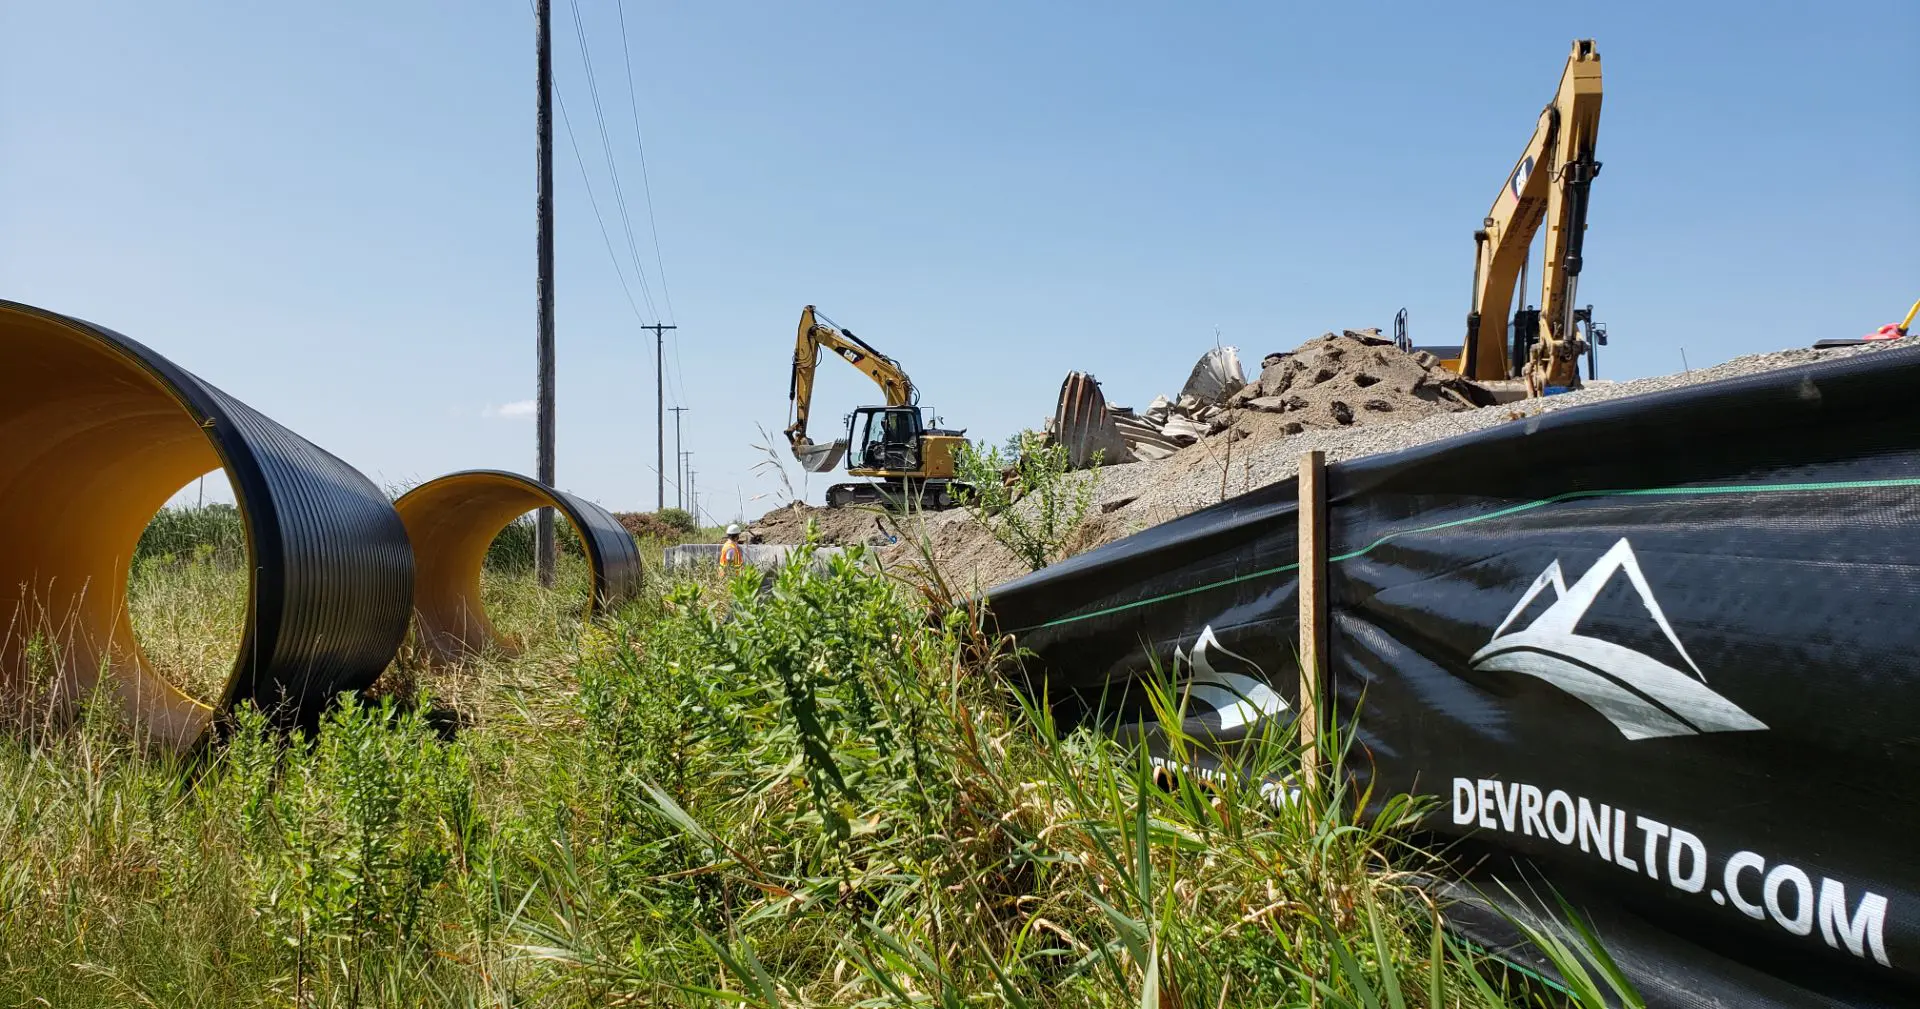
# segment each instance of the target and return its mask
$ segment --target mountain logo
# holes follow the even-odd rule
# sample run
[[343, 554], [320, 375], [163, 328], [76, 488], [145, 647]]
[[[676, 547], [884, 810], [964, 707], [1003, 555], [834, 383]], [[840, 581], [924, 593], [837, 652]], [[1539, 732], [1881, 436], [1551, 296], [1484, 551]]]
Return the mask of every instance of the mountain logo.
[[[1765, 730], [1767, 726], [1706, 685], [1706, 677], [1683, 646], [1652, 591], [1628, 540], [1622, 537], [1569, 588], [1556, 558], [1534, 581], [1487, 642], [1470, 660], [1474, 670], [1499, 670], [1537, 677], [1567, 692], [1599, 711], [1629, 740], [1723, 732]], [[1642, 653], [1574, 630], [1614, 574], [1624, 572], [1643, 605], [1692, 674]], [[1556, 600], [1525, 628], [1508, 633], [1508, 628], [1550, 586]]]
[[1191, 674], [1179, 685], [1189, 700], [1204, 707], [1219, 720], [1219, 731], [1225, 732], [1251, 725], [1264, 718], [1276, 717], [1291, 710], [1287, 701], [1270, 686], [1263, 671], [1256, 663], [1224, 648], [1209, 625], [1203, 628], [1190, 653], [1175, 647], [1175, 668], [1186, 667]]

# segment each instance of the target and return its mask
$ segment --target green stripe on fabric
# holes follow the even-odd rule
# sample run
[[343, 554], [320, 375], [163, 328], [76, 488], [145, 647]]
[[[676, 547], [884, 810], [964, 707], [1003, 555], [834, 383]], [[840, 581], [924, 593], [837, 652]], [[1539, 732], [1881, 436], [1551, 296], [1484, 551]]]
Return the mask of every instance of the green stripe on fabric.
[[[1362, 549], [1329, 557], [1329, 564], [1360, 558], [1396, 538], [1489, 521], [1567, 501], [1608, 497], [1669, 496], [1704, 496], [1744, 493], [1798, 493], [1802, 492], [1920, 487], [1920, 478], [1891, 478], [1875, 480], [1830, 481], [1751, 485], [1725, 485], [1569, 492], [1496, 510], [1484, 514], [1387, 533]], [[1299, 564], [1291, 563], [1199, 586], [1054, 620], [1017, 630], [1015, 634], [1058, 626], [1134, 609], [1227, 586], [1296, 570]]]

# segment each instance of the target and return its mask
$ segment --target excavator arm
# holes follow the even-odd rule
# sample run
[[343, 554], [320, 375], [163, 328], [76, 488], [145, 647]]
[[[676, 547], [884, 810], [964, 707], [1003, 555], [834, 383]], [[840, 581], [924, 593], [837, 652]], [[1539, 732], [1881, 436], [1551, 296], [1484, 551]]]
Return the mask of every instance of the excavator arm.
[[793, 453], [809, 472], [825, 472], [834, 469], [846, 447], [844, 443], [815, 444], [807, 437], [813, 387], [822, 347], [829, 349], [880, 385], [887, 406], [908, 405], [914, 401], [915, 391], [910, 379], [897, 363], [850, 332], [839, 328], [818, 315], [813, 305], [804, 307], [798, 327], [790, 386], [790, 422], [786, 430]]
[[[1587, 349], [1577, 324], [1591, 321], [1575, 306], [1591, 180], [1601, 167], [1594, 157], [1602, 90], [1600, 60], [1592, 40], [1575, 40], [1554, 99], [1541, 113], [1534, 133], [1474, 238], [1476, 247], [1473, 297], [1458, 371], [1475, 380], [1500, 380], [1524, 373], [1531, 395], [1541, 395], [1548, 386], [1577, 387], [1579, 358]], [[1541, 274], [1542, 292], [1540, 313], [1522, 311], [1514, 317], [1514, 339], [1509, 346], [1506, 309], [1513, 299], [1516, 281], [1524, 275], [1528, 251], [1543, 221], [1548, 224]]]

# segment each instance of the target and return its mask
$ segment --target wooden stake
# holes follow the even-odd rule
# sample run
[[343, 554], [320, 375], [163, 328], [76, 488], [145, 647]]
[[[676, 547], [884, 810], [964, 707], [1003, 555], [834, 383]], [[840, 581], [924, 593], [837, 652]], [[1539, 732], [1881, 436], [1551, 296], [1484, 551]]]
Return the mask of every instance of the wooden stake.
[[1324, 695], [1322, 685], [1328, 683], [1328, 617], [1326, 588], [1327, 518], [1324, 453], [1317, 449], [1302, 454], [1298, 475], [1298, 605], [1300, 681], [1299, 722], [1301, 743], [1302, 786], [1310, 789], [1315, 785], [1318, 771], [1319, 704]]

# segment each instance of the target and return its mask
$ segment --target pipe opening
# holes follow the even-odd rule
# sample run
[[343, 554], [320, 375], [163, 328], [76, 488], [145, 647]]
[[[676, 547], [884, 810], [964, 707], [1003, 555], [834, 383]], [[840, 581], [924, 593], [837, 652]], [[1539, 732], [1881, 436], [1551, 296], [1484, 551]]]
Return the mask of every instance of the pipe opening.
[[[414, 642], [433, 660], [456, 661], [494, 650], [511, 654], [521, 650], [526, 633], [559, 617], [572, 624], [592, 614], [599, 576], [592, 555], [582, 547], [586, 531], [553, 494], [537, 483], [514, 474], [480, 471], [451, 474], [418, 486], [394, 502], [412, 544], [416, 565], [414, 599]], [[534, 527], [531, 513], [544, 506], [554, 507], [558, 546], [554, 594], [531, 594], [510, 589], [534, 576]], [[579, 606], [564, 602], [565, 613], [549, 608], [551, 601], [578, 598]]]
[[218, 706], [244, 639], [248, 611], [249, 567], [245, 525], [223, 471], [218, 469], [188, 484], [151, 518], [136, 546], [126, 588], [127, 610], [134, 637], [154, 673], [203, 705]]
[[136, 549], [150, 521], [175, 492], [206, 472], [223, 469], [223, 462], [193, 413], [166, 384], [135, 360], [71, 327], [46, 317], [8, 312], [0, 318], [0, 474], [0, 697], [10, 718], [51, 726], [72, 717], [80, 701], [101, 685], [132, 732], [177, 747], [198, 739], [213, 709], [160, 676], [142, 650], [129, 613], [128, 587]]

